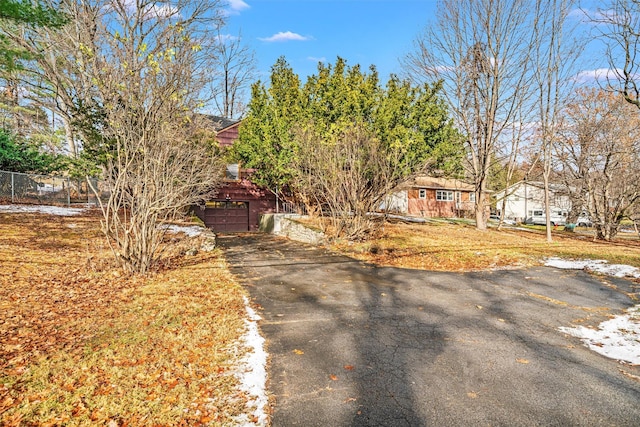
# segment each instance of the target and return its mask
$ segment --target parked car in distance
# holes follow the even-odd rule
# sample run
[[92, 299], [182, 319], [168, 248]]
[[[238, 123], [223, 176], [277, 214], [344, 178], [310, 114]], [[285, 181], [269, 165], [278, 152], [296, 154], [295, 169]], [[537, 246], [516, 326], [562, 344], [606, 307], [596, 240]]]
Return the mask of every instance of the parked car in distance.
[[[510, 225], [516, 225], [516, 221], [506, 218], [503, 220], [503, 224]], [[488, 220], [500, 222], [500, 217], [499, 215], [491, 214]]]
[[[542, 212], [544, 211], [536, 210], [533, 211], [533, 215], [525, 219], [525, 224], [542, 225], [546, 225], [546, 215]], [[566, 219], [563, 215], [551, 214], [550, 221], [551, 225], [553, 226], [566, 225]]]
[[577, 218], [576, 222], [576, 226], [583, 227], [591, 227], [593, 224], [590, 218], [586, 215], [581, 215]]

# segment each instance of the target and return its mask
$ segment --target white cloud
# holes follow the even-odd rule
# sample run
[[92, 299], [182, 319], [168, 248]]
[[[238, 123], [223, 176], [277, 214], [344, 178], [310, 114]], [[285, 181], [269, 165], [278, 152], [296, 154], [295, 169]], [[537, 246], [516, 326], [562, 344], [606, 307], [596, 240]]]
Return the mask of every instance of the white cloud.
[[229, 9], [227, 10], [227, 14], [230, 15], [236, 15], [240, 14], [243, 10], [249, 9], [250, 7], [245, 1], [241, 0], [228, 0], [228, 5]]
[[[166, 4], [147, 4], [142, 6], [142, 16], [147, 19], [151, 19], [160, 18], [164, 19], [173, 18], [178, 18], [181, 16], [177, 7]], [[123, 0], [121, 4], [125, 7], [130, 14], [135, 14], [139, 6], [135, 0]], [[108, 5], [107, 8], [113, 10], [113, 6]]]
[[599, 10], [593, 14], [593, 20], [598, 24], [602, 23], [607, 24], [619, 22], [620, 23], [626, 22], [629, 18], [623, 15], [621, 15], [614, 10]]
[[[572, 80], [578, 83], [584, 84], [593, 83], [598, 83], [602, 85], [611, 83], [612, 82], [621, 82], [624, 78], [624, 73], [622, 69], [616, 68], [613, 69], [609, 68], [600, 68], [598, 69], [582, 71], [572, 77]], [[640, 73], [630, 73], [629, 77], [636, 81], [640, 79]]]
[[455, 66], [444, 65], [441, 65], [433, 67], [428, 67], [424, 70], [433, 75], [448, 74], [453, 72], [457, 69], [456, 68]]
[[592, 12], [587, 9], [581, 8], [574, 8], [569, 12], [568, 17], [575, 19], [582, 23], [590, 23], [591, 21], [591, 17], [595, 15], [595, 12]]
[[311, 40], [311, 37], [303, 36], [299, 34], [289, 31], [284, 32], [279, 32], [269, 37], [265, 38], [259, 38], [259, 40], [267, 42], [275, 42], [296, 41], [304, 41]]
[[152, 16], [160, 18], [167, 18], [179, 15], [178, 14], [178, 9], [175, 7], [167, 5], [153, 5], [149, 7], [148, 13], [152, 14]]
[[607, 82], [606, 81], [611, 79], [615, 80], [621, 71], [622, 70], [614, 70], [607, 68], [600, 68], [598, 69], [581, 71], [572, 78], [575, 82], [582, 83]]
[[240, 37], [228, 34], [221, 34], [217, 36], [217, 40], [219, 44], [224, 44], [232, 42], [238, 40], [239, 38]]
[[581, 23], [585, 23], [594, 26], [600, 26], [619, 25], [630, 24], [633, 18], [632, 17], [631, 12], [617, 11], [614, 9], [599, 9], [595, 10], [583, 9], [575, 9], [570, 12], [569, 16], [578, 19]]
[[314, 57], [311, 56], [307, 57], [308, 60], [314, 62], [320, 62], [324, 63], [328, 61], [327, 60], [325, 57]]

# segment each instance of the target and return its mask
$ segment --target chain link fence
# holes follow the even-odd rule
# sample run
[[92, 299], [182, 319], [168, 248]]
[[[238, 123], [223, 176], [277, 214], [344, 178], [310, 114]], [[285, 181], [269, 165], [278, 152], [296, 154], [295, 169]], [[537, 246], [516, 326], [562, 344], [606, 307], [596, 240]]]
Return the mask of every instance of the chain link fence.
[[[45, 204], [62, 204], [68, 206], [74, 204], [97, 204], [98, 200], [88, 184], [87, 180], [56, 176], [29, 174], [4, 171], [0, 171], [0, 203]], [[100, 197], [108, 197], [108, 193], [105, 192], [103, 183], [93, 178], [91, 183], [100, 193]]]

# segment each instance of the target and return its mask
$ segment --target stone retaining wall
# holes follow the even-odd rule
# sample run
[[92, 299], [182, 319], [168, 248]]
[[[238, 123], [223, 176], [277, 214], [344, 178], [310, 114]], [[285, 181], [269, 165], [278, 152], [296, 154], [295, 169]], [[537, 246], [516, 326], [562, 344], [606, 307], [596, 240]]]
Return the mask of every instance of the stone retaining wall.
[[305, 216], [297, 214], [263, 214], [260, 219], [260, 223], [259, 230], [264, 232], [286, 237], [293, 240], [316, 245], [324, 243], [325, 237], [321, 231], [310, 228], [296, 220]]

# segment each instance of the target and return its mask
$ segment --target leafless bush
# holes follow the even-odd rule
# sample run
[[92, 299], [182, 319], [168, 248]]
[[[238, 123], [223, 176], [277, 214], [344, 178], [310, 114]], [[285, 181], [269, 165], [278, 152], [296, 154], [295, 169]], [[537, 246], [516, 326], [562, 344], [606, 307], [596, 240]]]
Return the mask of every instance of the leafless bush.
[[381, 202], [397, 185], [404, 178], [401, 174], [399, 164], [401, 157], [401, 152], [385, 146], [361, 126], [354, 125], [330, 140], [323, 139], [309, 128], [295, 130], [300, 142], [295, 168], [298, 178], [299, 191], [331, 218], [330, 234], [334, 237], [350, 239], [363, 239], [375, 231], [380, 222], [373, 219], [370, 213], [376, 211]]

